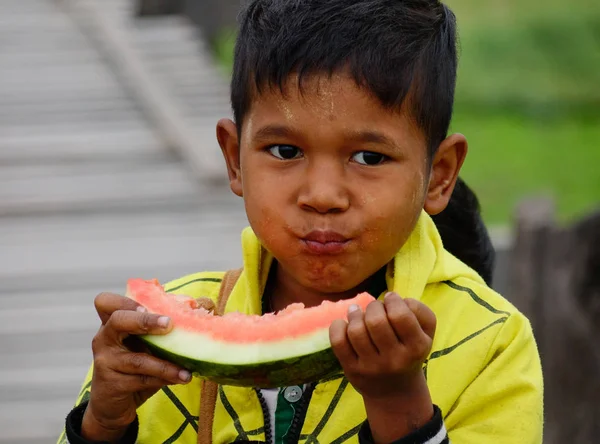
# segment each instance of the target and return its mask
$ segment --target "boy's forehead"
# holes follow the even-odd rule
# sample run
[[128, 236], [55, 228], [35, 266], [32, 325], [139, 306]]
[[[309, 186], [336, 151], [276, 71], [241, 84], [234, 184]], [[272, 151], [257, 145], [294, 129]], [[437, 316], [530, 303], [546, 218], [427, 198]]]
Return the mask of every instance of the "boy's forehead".
[[316, 75], [304, 76], [299, 83], [298, 75], [292, 75], [281, 85], [271, 85], [263, 87], [252, 95], [250, 106], [243, 125], [243, 134], [250, 137], [263, 126], [275, 123], [282, 123], [302, 130], [308, 128], [316, 131], [318, 127], [326, 127], [330, 132], [338, 129], [346, 131], [377, 129], [393, 137], [409, 138], [420, 143], [424, 141], [423, 135], [406, 112], [385, 108], [370, 91], [358, 85], [354, 78], [343, 72], [335, 72], [330, 75]]
[[345, 96], [356, 100], [356, 95], [367, 95], [364, 91], [360, 90], [353, 79], [346, 74], [337, 72], [330, 75], [305, 75], [300, 79], [298, 74], [291, 74], [281, 85], [271, 85], [255, 95], [255, 102], [268, 102], [271, 106], [275, 105], [289, 115], [292, 106], [305, 108], [310, 111], [317, 112], [323, 118], [333, 120], [342, 109], [348, 100], [339, 100]]

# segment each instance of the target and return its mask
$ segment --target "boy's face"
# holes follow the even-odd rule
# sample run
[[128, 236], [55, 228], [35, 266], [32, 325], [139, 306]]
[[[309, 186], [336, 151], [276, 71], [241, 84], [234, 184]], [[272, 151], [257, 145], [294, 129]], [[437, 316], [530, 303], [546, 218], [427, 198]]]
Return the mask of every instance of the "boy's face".
[[287, 84], [284, 96], [277, 88], [264, 90], [256, 96], [244, 120], [239, 145], [233, 122], [221, 121], [218, 128], [219, 140], [226, 158], [233, 192], [243, 197], [249, 222], [261, 242], [274, 256], [285, 273], [305, 288], [326, 293], [339, 293], [355, 288], [391, 260], [410, 235], [431, 190], [425, 137], [406, 116], [384, 108], [349, 77], [335, 74], [331, 79], [325, 77], [308, 80], [300, 93], [294, 78]]

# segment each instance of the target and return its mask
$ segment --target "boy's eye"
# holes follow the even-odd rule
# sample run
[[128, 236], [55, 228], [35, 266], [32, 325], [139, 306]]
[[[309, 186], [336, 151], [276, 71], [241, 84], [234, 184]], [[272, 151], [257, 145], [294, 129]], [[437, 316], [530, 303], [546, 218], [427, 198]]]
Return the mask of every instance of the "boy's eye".
[[372, 166], [373, 165], [377, 165], [385, 161], [387, 157], [385, 155], [373, 152], [367, 151], [362, 151], [353, 155], [352, 159], [359, 164]]
[[269, 146], [268, 150], [273, 156], [283, 160], [288, 160], [297, 158], [302, 156], [302, 153], [299, 148], [293, 146], [287, 145], [274, 145], [270, 147]]

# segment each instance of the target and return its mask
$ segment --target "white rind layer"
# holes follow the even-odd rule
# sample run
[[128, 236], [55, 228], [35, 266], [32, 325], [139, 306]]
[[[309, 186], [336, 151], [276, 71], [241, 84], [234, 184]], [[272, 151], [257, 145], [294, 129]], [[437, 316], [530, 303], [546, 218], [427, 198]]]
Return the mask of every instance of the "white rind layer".
[[328, 329], [321, 329], [315, 332], [298, 337], [266, 342], [232, 343], [216, 340], [206, 333], [192, 332], [179, 328], [174, 328], [169, 334], [162, 336], [158, 335], [146, 336], [145, 339], [157, 346], [169, 352], [195, 360], [227, 365], [249, 365], [284, 360], [301, 356], [308, 355], [322, 351], [331, 347]]

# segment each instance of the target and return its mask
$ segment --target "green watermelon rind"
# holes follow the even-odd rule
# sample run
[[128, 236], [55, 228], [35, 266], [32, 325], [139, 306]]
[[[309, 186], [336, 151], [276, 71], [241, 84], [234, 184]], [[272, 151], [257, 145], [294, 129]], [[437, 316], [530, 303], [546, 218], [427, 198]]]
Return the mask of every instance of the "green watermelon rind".
[[311, 354], [274, 361], [240, 365], [225, 364], [198, 360], [174, 353], [153, 343], [151, 337], [144, 336], [140, 337], [147, 345], [153, 355], [159, 358], [180, 366], [196, 376], [225, 385], [248, 387], [273, 388], [304, 384], [321, 380], [335, 375], [341, 372], [341, 366], [331, 348], [325, 349]]

